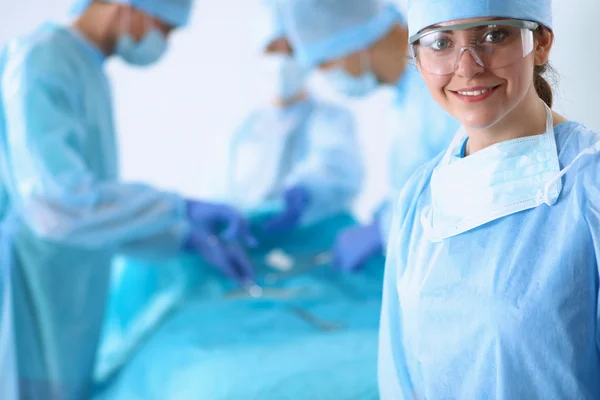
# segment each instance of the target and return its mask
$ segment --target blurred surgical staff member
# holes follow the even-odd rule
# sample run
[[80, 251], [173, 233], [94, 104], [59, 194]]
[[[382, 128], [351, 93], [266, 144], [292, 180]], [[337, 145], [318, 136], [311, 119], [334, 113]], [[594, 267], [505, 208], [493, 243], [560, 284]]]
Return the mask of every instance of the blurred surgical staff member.
[[167, 49], [167, 37], [172, 30], [187, 23], [192, 0], [168, 0], [96, 1], [86, 0], [76, 4], [77, 19], [69, 26], [46, 24], [28, 36], [11, 41], [0, 53], [0, 124], [1, 152], [8, 158], [2, 179], [8, 193], [9, 205], [1, 213], [17, 220], [12, 239], [14, 255], [13, 298], [18, 380], [22, 399], [85, 399], [91, 395], [90, 385], [109, 281], [111, 261], [116, 252], [151, 257], [168, 257], [183, 250], [199, 254], [225, 273], [241, 280], [253, 273], [240, 245], [253, 241], [247, 232], [247, 221], [230, 207], [193, 200], [141, 184], [119, 182], [117, 153], [110, 88], [104, 68], [107, 57], [115, 55], [135, 66], [148, 66], [158, 61]]
[[406, 183], [396, 207], [386, 262], [379, 351], [379, 383], [382, 400], [411, 399], [600, 399], [600, 316], [598, 312], [600, 257], [600, 135], [552, 111], [552, 90], [543, 77], [554, 41], [551, 0], [443, 0], [411, 0], [408, 13], [410, 40], [419, 70], [436, 101], [463, 124], [448, 149], [418, 170]]
[[259, 209], [278, 199], [283, 200], [281, 210], [263, 226], [265, 232], [274, 234], [293, 229], [302, 224], [310, 224], [351, 208], [352, 202], [360, 190], [363, 178], [363, 168], [354, 119], [350, 111], [339, 106], [321, 102], [306, 92], [306, 79], [310, 71], [298, 63], [285, 33], [278, 3], [272, 0], [260, 1], [261, 18], [257, 21], [260, 51], [264, 53], [262, 57], [264, 80], [272, 98], [272, 104], [252, 113], [233, 137], [230, 160], [230, 193], [236, 205], [248, 209]]
[[361, 267], [371, 257], [382, 252], [388, 235], [392, 212], [392, 202], [415, 169], [434, 157], [448, 145], [460, 125], [434, 101], [415, 67], [407, 64], [408, 35], [406, 23], [396, 7], [378, 0], [281, 0], [285, 23], [292, 45], [301, 64], [306, 67], [319, 67], [327, 81], [342, 94], [352, 97], [365, 97], [383, 85], [395, 88], [396, 95], [392, 110], [392, 143], [388, 153], [389, 175], [391, 180], [389, 197], [377, 211], [373, 222], [365, 226], [350, 228], [339, 236], [334, 251], [334, 264], [342, 270], [354, 270]]

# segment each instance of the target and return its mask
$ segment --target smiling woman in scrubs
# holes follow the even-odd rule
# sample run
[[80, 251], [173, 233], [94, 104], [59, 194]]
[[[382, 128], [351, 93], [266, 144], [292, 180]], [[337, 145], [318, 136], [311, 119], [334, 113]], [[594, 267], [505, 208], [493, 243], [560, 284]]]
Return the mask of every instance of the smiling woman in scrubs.
[[442, 8], [437, 0], [413, 0], [409, 5], [409, 39], [415, 61], [434, 99], [463, 124], [447, 151], [417, 171], [405, 187], [397, 205], [388, 250], [380, 338], [379, 382], [382, 399], [585, 399], [600, 397], [600, 354], [598, 348], [598, 305], [600, 228], [600, 135], [551, 111], [552, 91], [540, 74], [546, 67], [553, 42], [551, 0], [445, 0]]

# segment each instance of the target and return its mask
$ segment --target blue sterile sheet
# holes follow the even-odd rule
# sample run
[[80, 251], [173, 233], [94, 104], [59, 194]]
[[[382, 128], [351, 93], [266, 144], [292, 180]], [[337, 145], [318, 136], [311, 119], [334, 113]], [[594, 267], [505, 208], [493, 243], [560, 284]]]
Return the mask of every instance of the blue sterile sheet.
[[[374, 260], [363, 271], [356, 273], [339, 273], [324, 262], [309, 270], [304, 269], [312, 262], [312, 256], [329, 250], [339, 229], [356, 224], [350, 216], [341, 215], [314, 226], [269, 239], [257, 232], [262, 246], [251, 254], [263, 294], [255, 297], [246, 290], [226, 281], [195, 257], [183, 257], [162, 266], [152, 265], [143, 272], [144, 264], [121, 261], [121, 286], [130, 289], [121, 291], [118, 302], [119, 286], [115, 284], [108, 311], [103, 348], [100, 353], [98, 372], [98, 398], [107, 399], [356, 399], [378, 399], [376, 376], [377, 342], [384, 258]], [[295, 261], [290, 274], [273, 268], [267, 257], [274, 248], [283, 251]], [[256, 217], [253, 222], [258, 226], [260, 220]]]

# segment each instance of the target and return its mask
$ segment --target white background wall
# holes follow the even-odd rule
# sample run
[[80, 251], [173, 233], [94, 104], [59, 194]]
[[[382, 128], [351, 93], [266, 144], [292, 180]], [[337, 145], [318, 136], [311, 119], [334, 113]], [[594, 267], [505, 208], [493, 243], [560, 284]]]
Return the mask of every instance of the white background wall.
[[[123, 178], [148, 182], [193, 196], [217, 197], [222, 194], [228, 139], [247, 113], [264, 100], [253, 66], [257, 56], [248, 38], [252, 35], [255, 11], [252, 0], [197, 0], [190, 28], [175, 35], [169, 54], [159, 65], [148, 70], [133, 69], [115, 60], [107, 65], [113, 81], [123, 174]], [[600, 0], [554, 0], [556, 40], [552, 60], [561, 77], [557, 94], [557, 109], [571, 119], [586, 123], [591, 129], [600, 130], [600, 48], [597, 43], [595, 24], [600, 16]], [[382, 93], [362, 102], [345, 102], [357, 112], [362, 143], [368, 169], [367, 184], [357, 206], [360, 215], [365, 217], [385, 192], [386, 171], [380, 132], [389, 93]], [[44, 20], [65, 20], [71, 0], [0, 0], [0, 43], [31, 30]]]

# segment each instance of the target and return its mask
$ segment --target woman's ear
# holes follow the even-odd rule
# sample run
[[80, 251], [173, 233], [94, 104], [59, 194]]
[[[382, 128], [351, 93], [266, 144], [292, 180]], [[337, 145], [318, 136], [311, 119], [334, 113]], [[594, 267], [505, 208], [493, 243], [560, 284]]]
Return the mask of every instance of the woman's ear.
[[547, 63], [549, 58], [551, 48], [552, 48], [554, 40], [554, 33], [546, 28], [542, 28], [541, 30], [535, 32], [535, 48], [534, 59], [535, 65], [543, 65]]

